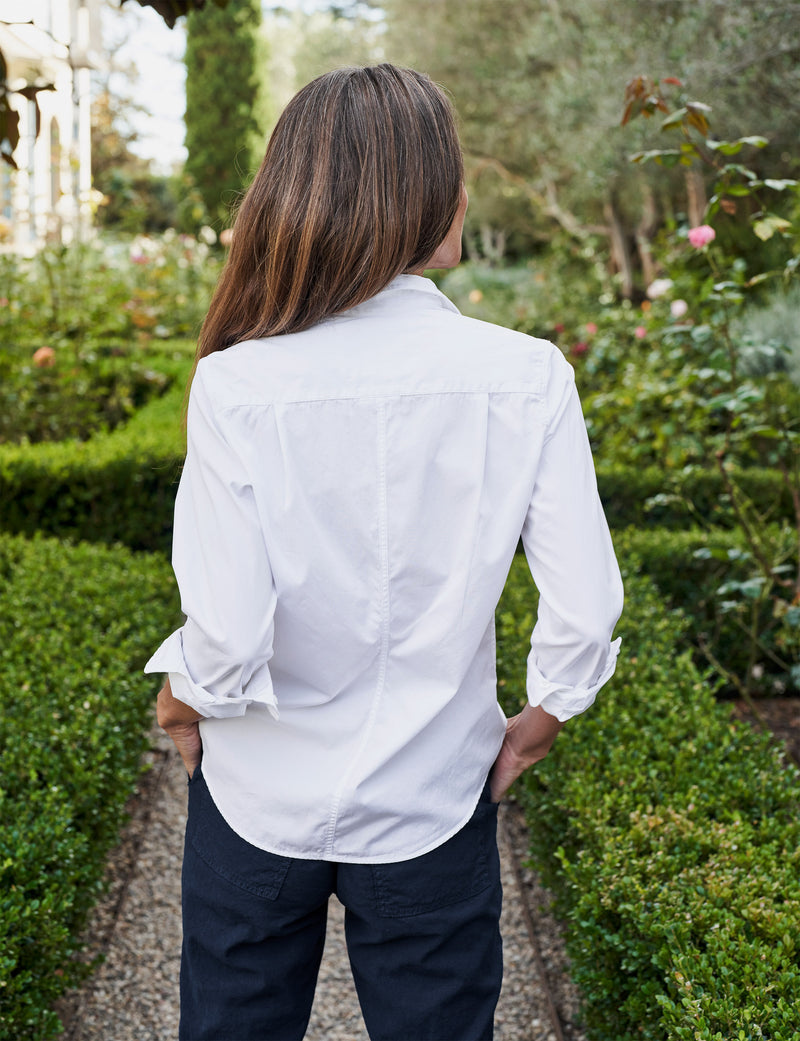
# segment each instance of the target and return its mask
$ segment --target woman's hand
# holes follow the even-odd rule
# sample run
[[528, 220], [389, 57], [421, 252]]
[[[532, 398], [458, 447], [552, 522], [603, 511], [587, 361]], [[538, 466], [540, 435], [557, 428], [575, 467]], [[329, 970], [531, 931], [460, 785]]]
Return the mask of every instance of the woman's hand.
[[203, 718], [197, 711], [174, 697], [168, 678], [158, 695], [157, 706], [157, 719], [160, 726], [173, 741], [182, 759], [190, 778], [202, 759], [202, 745], [199, 729], [199, 720]]
[[541, 760], [547, 755], [563, 725], [560, 721], [540, 708], [526, 705], [521, 713], [507, 720], [506, 735], [490, 775], [491, 799], [498, 803], [511, 785], [528, 767]]

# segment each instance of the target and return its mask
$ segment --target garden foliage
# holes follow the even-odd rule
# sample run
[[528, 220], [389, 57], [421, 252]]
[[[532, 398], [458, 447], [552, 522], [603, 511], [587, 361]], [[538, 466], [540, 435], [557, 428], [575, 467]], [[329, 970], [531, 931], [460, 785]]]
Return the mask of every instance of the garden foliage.
[[[532, 861], [557, 894], [560, 908], [570, 923], [568, 945], [573, 975], [582, 990], [586, 1021], [593, 1041], [799, 1041], [800, 973], [797, 952], [800, 921], [800, 777], [765, 736], [730, 721], [728, 708], [715, 702], [712, 686], [691, 660], [685, 619], [669, 611], [622, 539], [627, 602], [620, 628], [624, 643], [616, 674], [591, 710], [571, 723], [546, 760], [528, 773], [518, 789], [530, 823]], [[517, 557], [498, 612], [498, 675], [507, 713], [518, 711], [524, 697], [524, 666], [536, 597], [524, 560]]]
[[146, 658], [177, 617], [178, 607], [170, 570], [163, 556], [135, 555], [126, 550], [0, 535], [0, 573], [4, 591], [0, 604], [0, 980], [0, 1037], [9, 1041], [39, 1041], [54, 1036], [59, 1024], [50, 1007], [57, 997], [84, 977], [88, 968], [78, 956], [82, 946], [79, 936], [101, 887], [106, 855], [117, 839], [124, 806], [141, 771], [141, 757], [147, 747], [154, 692], [152, 679], [140, 673]]
[[144, 406], [126, 425], [82, 443], [74, 441], [28, 445], [0, 445], [0, 530], [29, 534], [36, 532], [107, 543], [121, 542], [133, 549], [169, 552], [174, 501], [185, 444], [180, 421], [184, 391], [177, 385], [168, 394]]
[[99, 239], [70, 246], [48, 246], [32, 258], [0, 255], [0, 444], [85, 439], [123, 423], [148, 400], [164, 392], [176, 375], [175, 367], [163, 364], [161, 345], [170, 338], [196, 335], [220, 266], [220, 257], [211, 249], [216, 234], [208, 227], [199, 239], [170, 232], [158, 239], [142, 235], [132, 240]]
[[218, 228], [230, 225], [230, 213], [257, 169], [264, 152], [267, 111], [264, 74], [265, 44], [260, 35], [261, 5], [257, 0], [229, 0], [224, 6], [207, 5], [190, 13], [187, 20], [186, 67], [186, 144], [188, 155], [185, 170], [201, 195], [207, 213]]
[[[673, 113], [651, 81], [639, 76], [627, 116], [651, 103], [684, 138], [678, 149], [653, 149], [636, 157], [681, 168], [713, 152], [720, 178], [705, 223], [691, 228], [677, 215], [648, 256], [660, 273], [638, 300], [618, 300], [593, 236], [566, 236], [554, 249], [512, 269], [470, 262], [445, 277], [444, 288], [466, 313], [554, 339], [575, 365], [597, 463], [598, 484], [626, 577], [623, 649], [616, 675], [591, 711], [573, 722], [518, 790], [531, 822], [532, 854], [571, 923], [570, 951], [592, 1041], [798, 1041], [800, 900], [800, 779], [766, 738], [734, 724], [715, 698], [736, 691], [748, 697], [800, 688], [800, 426], [800, 395], [780, 332], [764, 333], [768, 279], [797, 274], [797, 236], [785, 196], [800, 198], [800, 184], [760, 177], [737, 159], [763, 139], [708, 140], [708, 107], [692, 102]], [[0, 536], [0, 571], [6, 591], [0, 607], [0, 763], [0, 1036], [19, 1040], [50, 1037], [57, 1026], [51, 1002], [83, 974], [77, 937], [100, 885], [104, 855], [115, 839], [124, 800], [134, 785], [154, 691], [138, 674], [146, 654], [175, 620], [177, 605], [166, 561], [184, 442], [180, 421], [190, 351], [170, 338], [196, 331], [220, 264], [210, 228], [199, 241], [179, 236], [48, 249], [30, 260], [0, 259], [0, 530], [31, 537]], [[499, 689], [509, 714], [520, 708], [536, 596], [523, 559], [516, 558], [497, 616]], [[44, 533], [87, 541], [71, 548], [43, 538]], [[749, 299], [758, 305], [758, 322], [747, 322]], [[752, 267], [773, 257], [775, 273]], [[760, 198], [782, 198], [780, 211]]]

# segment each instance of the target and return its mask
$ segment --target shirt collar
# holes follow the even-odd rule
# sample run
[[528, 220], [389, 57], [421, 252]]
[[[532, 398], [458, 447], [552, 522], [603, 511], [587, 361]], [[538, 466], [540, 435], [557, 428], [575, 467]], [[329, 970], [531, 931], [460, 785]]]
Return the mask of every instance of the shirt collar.
[[407, 291], [424, 293], [438, 299], [440, 305], [456, 313], [460, 313], [455, 305], [442, 293], [431, 279], [423, 276], [411, 274], [400, 274], [393, 279], [377, 296], [399, 291]]
[[409, 305], [408, 295], [412, 293], [418, 306], [440, 308], [460, 315], [458, 308], [440, 291], [432, 280], [423, 276], [408, 274], [399, 274], [386, 287], [367, 300], [337, 315], [331, 316], [323, 321], [340, 321], [360, 317], [383, 310], [387, 307], [397, 308], [401, 296], [406, 298], [403, 303], [404, 308]]

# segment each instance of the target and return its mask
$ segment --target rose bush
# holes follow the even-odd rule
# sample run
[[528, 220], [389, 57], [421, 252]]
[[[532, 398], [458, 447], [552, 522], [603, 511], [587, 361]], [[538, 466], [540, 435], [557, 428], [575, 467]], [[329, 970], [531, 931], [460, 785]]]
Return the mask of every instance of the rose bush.
[[32, 442], [70, 438], [85, 439], [99, 430], [113, 428], [153, 395], [163, 392], [170, 379], [152, 363], [163, 341], [180, 336], [196, 336], [221, 267], [222, 253], [214, 251], [208, 228], [198, 239], [168, 231], [162, 237], [144, 236], [128, 239], [99, 236], [73, 246], [49, 246], [31, 258], [0, 254], [0, 395], [0, 442]]
[[[665, 404], [675, 403], [676, 424], [660, 424], [669, 436], [659, 448], [676, 467], [688, 464], [717, 468], [723, 483], [726, 507], [745, 538], [751, 572], [743, 578], [730, 578], [719, 585], [720, 606], [738, 627], [750, 651], [744, 670], [733, 669], [706, 646], [709, 660], [731, 686], [746, 698], [761, 686], [764, 675], [777, 672], [777, 683], [800, 688], [800, 473], [800, 393], [777, 364], [762, 372], [744, 362], [754, 348], [736, 336], [736, 321], [747, 304], [772, 281], [790, 282], [800, 267], [800, 228], [783, 214], [800, 213], [800, 183], [791, 179], [762, 179], [738, 158], [746, 149], [763, 149], [768, 143], [765, 137], [749, 136], [730, 141], [715, 140], [710, 133], [710, 106], [685, 99], [672, 111], [658, 83], [639, 76], [629, 84], [625, 117], [666, 113], [661, 129], [680, 134], [680, 149], [656, 149], [632, 156], [634, 162], [697, 164], [714, 173], [713, 190], [703, 224], [685, 230], [689, 248], [703, 253], [701, 265], [688, 255], [679, 233], [666, 242], [661, 264], [677, 290], [668, 315], [655, 313], [654, 345], [645, 368], [627, 372], [633, 409], [642, 410], [642, 397], [630, 385], [645, 372], [652, 383], [660, 381]], [[748, 496], [736, 475], [742, 465], [771, 469], [780, 475], [794, 508], [793, 523], [773, 525], [774, 504], [757, 501]], [[744, 251], [740, 244], [749, 234], [752, 246]], [[768, 255], [772, 266], [765, 270], [758, 265]], [[694, 432], [689, 444], [684, 440], [687, 427]], [[759, 247], [766, 242], [773, 246], [769, 255]], [[671, 488], [679, 492], [680, 473]], [[726, 233], [719, 237], [712, 220]], [[764, 344], [764, 351], [774, 352], [774, 345]]]

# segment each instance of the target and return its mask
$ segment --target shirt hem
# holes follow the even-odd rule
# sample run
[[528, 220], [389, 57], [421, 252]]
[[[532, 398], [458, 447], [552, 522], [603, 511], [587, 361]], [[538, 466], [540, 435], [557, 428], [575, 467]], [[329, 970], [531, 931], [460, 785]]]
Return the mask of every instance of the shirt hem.
[[257, 841], [239, 831], [227, 817], [214, 795], [214, 782], [204, 773], [204, 779], [216, 808], [231, 829], [243, 840], [256, 848], [275, 855], [297, 860], [355, 864], [384, 864], [405, 862], [424, 855], [436, 849], [453, 837], [467, 824], [475, 812], [486, 782], [482, 781], [474, 797], [470, 799], [470, 809], [458, 823], [431, 842], [412, 852], [396, 852], [372, 855], [349, 854], [332, 849], [306, 850], [289, 849], [276, 844]]

